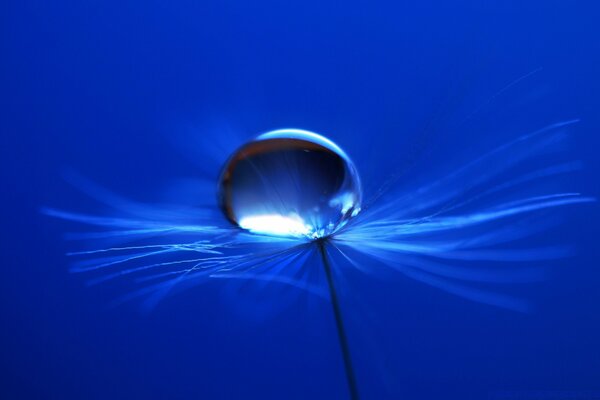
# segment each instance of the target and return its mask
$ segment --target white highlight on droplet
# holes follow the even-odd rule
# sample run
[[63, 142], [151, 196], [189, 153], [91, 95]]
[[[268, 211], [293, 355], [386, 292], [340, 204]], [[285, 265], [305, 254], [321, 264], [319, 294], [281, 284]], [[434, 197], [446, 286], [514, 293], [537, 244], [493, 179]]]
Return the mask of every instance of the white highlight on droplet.
[[279, 236], [290, 236], [295, 237], [310, 236], [312, 232], [312, 227], [304, 223], [304, 221], [297, 215], [284, 216], [276, 214], [270, 214], [268, 215], [259, 215], [244, 217], [239, 222], [240, 227], [254, 233]]

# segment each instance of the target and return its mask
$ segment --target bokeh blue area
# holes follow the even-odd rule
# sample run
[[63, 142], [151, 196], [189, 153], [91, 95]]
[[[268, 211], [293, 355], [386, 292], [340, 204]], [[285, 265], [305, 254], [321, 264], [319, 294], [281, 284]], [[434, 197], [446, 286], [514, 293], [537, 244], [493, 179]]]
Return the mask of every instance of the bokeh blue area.
[[[70, 243], [63, 238], [64, 223], [39, 214], [39, 208], [48, 205], [76, 211], [94, 211], [99, 206], [64, 180], [74, 170], [119, 193], [140, 201], [216, 204], [216, 198], [195, 199], [194, 186], [214, 184], [206, 153], [220, 159], [227, 144], [276, 128], [295, 127], [326, 134], [349, 154], [360, 172], [366, 197], [397, 172], [399, 186], [434, 178], [496, 146], [551, 123], [580, 118], [581, 122], [571, 127], [570, 152], [586, 169], [569, 179], [569, 189], [599, 197], [600, 53], [599, 6], [590, 1], [422, 1], [404, 2], [88, 1], [32, 1], [4, 1], [0, 7], [0, 119], [2, 240], [0, 288], [0, 399], [231, 399], [347, 399], [344, 373], [331, 310], [327, 302], [284, 286], [254, 293], [256, 288], [215, 280], [164, 300], [151, 314], [143, 315], [133, 306], [107, 307], [112, 298], [132, 288], [123, 283], [89, 288], [81, 276], [68, 273]], [[366, 276], [353, 270], [344, 275], [339, 289], [361, 394], [364, 399], [479, 399], [523, 396], [600, 392], [600, 317], [599, 224], [597, 204], [561, 210], [563, 224], [525, 244], [568, 243], [578, 247], [576, 256], [550, 264], [547, 281], [507, 287], [537, 304], [534, 312], [523, 314], [474, 303], [396, 275]], [[319, 272], [319, 259], [308, 262]]]

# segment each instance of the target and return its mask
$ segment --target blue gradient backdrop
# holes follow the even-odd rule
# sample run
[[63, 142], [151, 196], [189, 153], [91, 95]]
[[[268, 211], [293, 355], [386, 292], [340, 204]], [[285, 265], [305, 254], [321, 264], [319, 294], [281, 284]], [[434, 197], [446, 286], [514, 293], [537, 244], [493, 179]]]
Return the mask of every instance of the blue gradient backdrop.
[[[326, 303], [305, 295], [276, 309], [269, 302], [280, 302], [281, 291], [265, 292], [262, 299], [232, 295], [220, 279], [167, 299], [151, 315], [141, 315], [133, 305], [106, 310], [109, 299], [132, 288], [121, 285], [87, 288], [81, 276], [68, 274], [64, 223], [39, 215], [39, 206], [50, 205], [80, 211], [94, 211], [96, 205], [64, 182], [64, 172], [72, 168], [105, 186], [140, 201], [160, 201], [187, 194], [171, 181], [206, 176], [193, 139], [201, 135], [206, 143], [233, 134], [251, 135], [281, 127], [296, 127], [324, 133], [340, 144], [357, 163], [368, 195], [398, 168], [408, 171], [399, 181], [406, 182], [415, 172], [433, 176], [451, 161], [464, 161], [518, 135], [560, 120], [582, 118], [572, 129], [571, 152], [586, 168], [569, 182], [586, 195], [599, 196], [600, 94], [600, 7], [592, 1], [415, 1], [411, 2], [151, 1], [25, 1], [4, 1], [0, 7], [0, 148], [2, 161], [0, 284], [0, 399], [344, 399], [347, 393], [331, 309]], [[579, 255], [550, 265], [550, 280], [517, 289], [538, 306], [532, 314], [520, 314], [470, 302], [398, 276], [369, 277], [356, 273], [347, 275], [341, 288], [360, 389], [364, 399], [463, 399], [510, 398], [540, 390], [550, 396], [569, 391], [600, 394], [600, 284], [597, 204], [561, 210], [566, 223], [536, 239], [551, 243], [576, 243]], [[537, 72], [504, 90], [508, 84], [533, 71]]]

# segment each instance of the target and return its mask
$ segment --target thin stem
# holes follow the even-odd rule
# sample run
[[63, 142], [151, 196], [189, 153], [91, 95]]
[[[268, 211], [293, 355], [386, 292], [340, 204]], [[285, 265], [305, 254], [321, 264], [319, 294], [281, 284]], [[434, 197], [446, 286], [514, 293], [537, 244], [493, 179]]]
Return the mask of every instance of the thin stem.
[[326, 274], [329, 290], [331, 302], [335, 318], [339, 341], [343, 358], [345, 370], [349, 392], [351, 400], [359, 400], [358, 390], [350, 353], [349, 346], [344, 326], [339, 302], [336, 289], [335, 289], [331, 267], [325, 246], [326, 244], [326, 239], [317, 240], [317, 245], [322, 258], [323, 266]]

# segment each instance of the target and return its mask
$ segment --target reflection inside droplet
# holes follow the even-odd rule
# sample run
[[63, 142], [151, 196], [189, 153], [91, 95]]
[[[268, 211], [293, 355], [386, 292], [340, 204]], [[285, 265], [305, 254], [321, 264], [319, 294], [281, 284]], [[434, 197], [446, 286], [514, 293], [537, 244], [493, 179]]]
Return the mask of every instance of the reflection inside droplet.
[[344, 225], [347, 220], [359, 212], [362, 197], [360, 180], [354, 164], [337, 145], [320, 135], [305, 130], [285, 129], [265, 133], [238, 149], [230, 158], [225, 165], [219, 181], [219, 202], [226, 216], [232, 223], [251, 232], [276, 236], [291, 236], [317, 238], [329, 235]]

